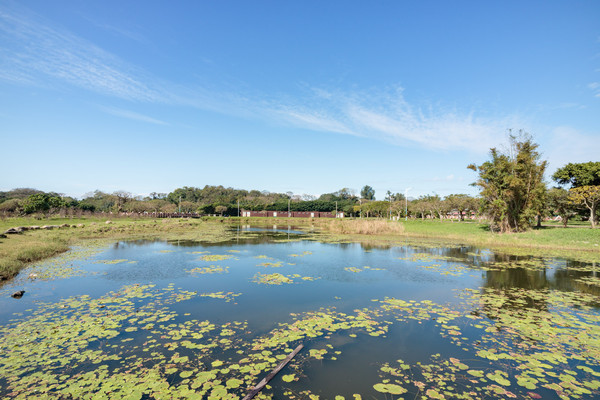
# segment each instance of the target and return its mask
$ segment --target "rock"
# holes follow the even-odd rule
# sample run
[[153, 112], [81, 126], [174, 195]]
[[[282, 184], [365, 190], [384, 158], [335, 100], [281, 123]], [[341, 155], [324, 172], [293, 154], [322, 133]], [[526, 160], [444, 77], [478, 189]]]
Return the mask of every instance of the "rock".
[[18, 291], [12, 294], [11, 297], [18, 299], [20, 299], [23, 295], [26, 292], [23, 290], [19, 290], [21, 291]]
[[38, 275], [34, 273], [30, 273], [28, 276], [29, 279], [36, 279]]
[[78, 228], [83, 228], [84, 226], [84, 224], [80, 223], [76, 225]]
[[113, 222], [109, 220], [108, 219], [105, 223], [105, 224], [109, 225], [107, 224], [112, 224]]
[[29, 229], [32, 230], [37, 230], [42, 228], [39, 226], [30, 226]]
[[23, 232], [23, 230], [19, 227], [12, 227], [14, 228], [10, 228], [3, 233], [5, 234], [19, 234]]
[[8, 237], [4, 234], [0, 234], [0, 238], [6, 238]]
[[70, 227], [70, 225], [65, 223], [65, 224], [60, 225], [59, 227], [62, 228], [66, 228]]
[[40, 228], [42, 229], [44, 229], [48, 230], [58, 228], [60, 228], [60, 226], [56, 225], [45, 225]]

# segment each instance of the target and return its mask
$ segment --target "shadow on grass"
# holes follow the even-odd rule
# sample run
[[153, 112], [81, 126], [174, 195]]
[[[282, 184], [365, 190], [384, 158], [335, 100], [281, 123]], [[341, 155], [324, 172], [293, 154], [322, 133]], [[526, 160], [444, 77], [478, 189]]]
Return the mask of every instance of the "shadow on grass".
[[487, 224], [488, 225], [482, 225], [478, 227], [478, 229], [486, 232], [493, 232], [491, 228], [491, 225]]

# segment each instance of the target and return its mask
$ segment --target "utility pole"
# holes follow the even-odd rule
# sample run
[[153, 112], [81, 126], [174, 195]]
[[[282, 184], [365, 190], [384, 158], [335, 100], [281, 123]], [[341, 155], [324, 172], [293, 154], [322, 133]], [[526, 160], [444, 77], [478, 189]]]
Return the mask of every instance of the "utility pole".
[[359, 211], [360, 217], [362, 220], [362, 198], [359, 198]]
[[238, 215], [237, 215], [239, 219], [240, 215], [240, 211], [239, 198], [238, 197], [237, 201]]
[[288, 217], [291, 217], [290, 208], [290, 206], [291, 198], [288, 198]]
[[336, 219], [338, 214], [337, 201], [335, 201], [336, 207], [335, 214]]
[[181, 194], [179, 197], [179, 213], [181, 213]]

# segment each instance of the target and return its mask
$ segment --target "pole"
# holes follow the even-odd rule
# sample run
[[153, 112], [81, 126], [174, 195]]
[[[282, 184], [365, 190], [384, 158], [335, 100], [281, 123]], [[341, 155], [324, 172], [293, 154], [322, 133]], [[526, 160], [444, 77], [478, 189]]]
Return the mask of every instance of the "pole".
[[360, 217], [362, 220], [362, 198], [360, 198], [359, 201], [359, 209]]
[[290, 210], [290, 206], [291, 198], [288, 198], [288, 218], [291, 217]]
[[337, 218], [338, 213], [337, 202], [336, 200], [335, 205], [336, 203], [335, 217]]
[[181, 215], [181, 194], [179, 197], [179, 212]]
[[238, 219], [240, 216], [240, 211], [239, 198], [237, 201], [238, 215]]

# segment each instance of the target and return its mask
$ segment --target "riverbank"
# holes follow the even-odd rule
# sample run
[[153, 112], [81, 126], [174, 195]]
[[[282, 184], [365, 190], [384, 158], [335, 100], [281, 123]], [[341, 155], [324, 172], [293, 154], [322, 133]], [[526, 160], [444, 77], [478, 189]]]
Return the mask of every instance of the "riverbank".
[[477, 246], [519, 254], [543, 255], [573, 258], [583, 261], [600, 261], [600, 229], [593, 230], [579, 227], [567, 228], [548, 226], [520, 233], [510, 234], [498, 234], [490, 232], [487, 225], [474, 222], [458, 222], [431, 220], [392, 221], [371, 219], [349, 219], [255, 218], [217, 218], [196, 219], [168, 219], [116, 218], [108, 222], [103, 218], [49, 218], [41, 220], [30, 218], [15, 218], [0, 220], [0, 233], [12, 227], [40, 225], [69, 225], [62, 228], [30, 230], [0, 238], [0, 276], [4, 279], [10, 279], [27, 265], [63, 252], [83, 241], [94, 239], [112, 240], [135, 239], [177, 239], [203, 241], [220, 241], [231, 237], [230, 225], [256, 225], [285, 227], [292, 226], [321, 232], [320, 239], [338, 242], [360, 242], [375, 246], [383, 245], [390, 246], [402, 244], [408, 240], [413, 241], [444, 242]]
[[13, 218], [0, 220], [0, 234], [11, 228], [49, 225], [58, 226], [52, 229], [44, 229], [26, 230], [18, 234], [7, 234], [5, 238], [0, 238], [0, 281], [12, 278], [22, 269], [29, 264], [59, 254], [80, 243], [91, 240], [102, 240], [111, 241], [129, 239], [154, 239], [158, 238], [168, 240], [175, 239], [201, 241], [221, 241], [230, 236], [229, 229], [229, 224], [222, 223], [216, 219], [209, 221], [193, 219], [145, 219], [117, 218], [110, 220], [95, 218], [49, 218], [41, 220], [30, 218]]

